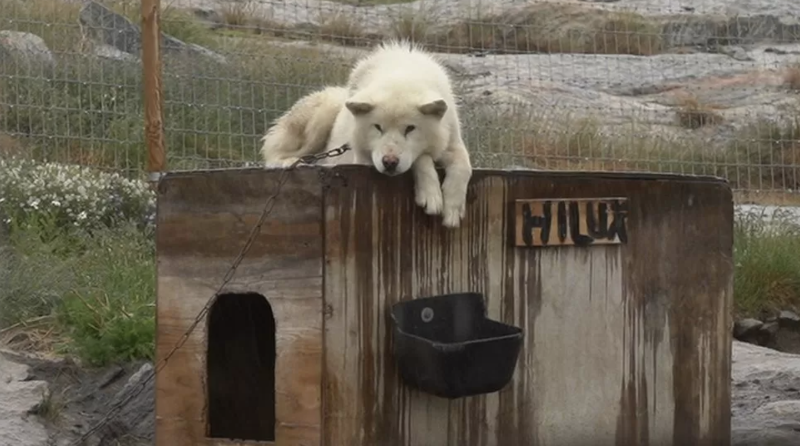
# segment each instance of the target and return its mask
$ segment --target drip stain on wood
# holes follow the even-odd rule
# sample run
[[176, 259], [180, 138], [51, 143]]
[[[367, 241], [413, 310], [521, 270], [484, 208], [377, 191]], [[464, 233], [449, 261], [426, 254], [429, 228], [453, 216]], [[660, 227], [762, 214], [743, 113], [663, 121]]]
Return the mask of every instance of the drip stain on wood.
[[[342, 179], [324, 188], [316, 166], [291, 171], [270, 215], [225, 293], [257, 293], [269, 302], [275, 321], [275, 442], [208, 439], [208, 370], [221, 365], [205, 363], [209, 343], [222, 342], [206, 338], [208, 321], [203, 321], [156, 378], [157, 446], [209, 446], [221, 444], [299, 446], [520, 446], [580, 444], [633, 446], [730, 445], [730, 310], [732, 295], [732, 196], [728, 185], [716, 179], [648, 174], [501, 171], [475, 169], [465, 218], [460, 229], [452, 231], [415, 205], [412, 176], [385, 177], [364, 166], [339, 166], [332, 169]], [[255, 168], [167, 174], [159, 185], [157, 240], [158, 272], [158, 361], [172, 349], [213, 293], [243, 245], [268, 196], [275, 190], [280, 172]], [[412, 298], [468, 291], [484, 293], [489, 317], [524, 329], [523, 345], [511, 383], [499, 392], [449, 402], [408, 388], [400, 380], [393, 361], [388, 309], [393, 303]], [[625, 234], [607, 242], [561, 246], [519, 246], [517, 200], [581, 202], [586, 214], [612, 199], [625, 199]], [[577, 226], [579, 234], [603, 236], [597, 212]], [[243, 383], [253, 371], [240, 371]]]

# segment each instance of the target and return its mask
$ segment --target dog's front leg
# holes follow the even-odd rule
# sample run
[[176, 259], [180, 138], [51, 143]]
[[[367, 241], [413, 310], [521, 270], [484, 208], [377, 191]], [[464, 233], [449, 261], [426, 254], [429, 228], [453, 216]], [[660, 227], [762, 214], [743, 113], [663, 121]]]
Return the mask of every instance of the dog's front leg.
[[443, 207], [443, 197], [438, 175], [435, 168], [434, 162], [431, 156], [426, 154], [422, 154], [417, 158], [412, 167], [415, 180], [415, 200], [417, 205], [424, 208], [427, 215], [439, 215]]
[[450, 228], [458, 227], [465, 214], [466, 200], [469, 182], [472, 174], [472, 167], [466, 147], [462, 139], [457, 137], [456, 142], [449, 147], [442, 156], [440, 162], [445, 171], [445, 178], [442, 185], [443, 207], [442, 213], [443, 217], [443, 225]]

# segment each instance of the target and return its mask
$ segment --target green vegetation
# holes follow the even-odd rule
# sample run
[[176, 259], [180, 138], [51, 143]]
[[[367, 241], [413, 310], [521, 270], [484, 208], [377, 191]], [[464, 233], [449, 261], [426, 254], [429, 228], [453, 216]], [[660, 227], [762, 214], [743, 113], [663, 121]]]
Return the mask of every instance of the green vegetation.
[[8, 244], [0, 252], [1, 275], [4, 286], [0, 292], [0, 328], [11, 329], [24, 325], [28, 321], [46, 318], [51, 336], [59, 336], [52, 344], [61, 352], [75, 355], [90, 365], [103, 365], [113, 362], [153, 357], [154, 348], [155, 276], [153, 236], [129, 224], [88, 233], [84, 231], [57, 227], [44, 215], [13, 224]]
[[111, 362], [152, 357], [154, 333], [155, 269], [153, 230], [154, 196], [144, 183], [88, 168], [0, 159], [0, 268], [0, 333], [23, 329], [33, 321], [43, 322], [53, 342], [46, 342], [63, 352], [75, 354], [90, 365], [103, 365]]
[[[139, 63], [91, 57], [80, 51], [81, 35], [76, 21], [79, 4], [48, 0], [39, 5], [20, 3], [0, 16], [0, 28], [15, 29], [39, 34], [54, 52], [57, 62], [51, 71], [34, 64], [4, 65], [0, 74], [0, 135], [9, 135], [14, 139], [15, 155], [135, 172], [144, 164], [143, 103]], [[314, 48], [289, 48], [273, 45], [268, 41], [219, 35], [181, 14], [165, 14], [163, 30], [190, 43], [202, 44], [218, 51], [228, 59], [229, 65], [202, 58], [171, 54], [164, 56], [164, 78], [166, 144], [171, 168], [215, 167], [232, 163], [256, 160], [261, 138], [270, 122], [304, 94], [323, 83], [343, 81], [347, 68], [346, 61], [332, 63]], [[129, 6], [125, 13], [135, 14]]]
[[752, 212], [743, 215], [736, 220], [734, 236], [734, 253], [735, 271], [734, 282], [735, 310], [740, 315], [757, 317], [789, 308], [800, 308], [800, 233], [800, 225], [784, 212], [777, 212], [770, 216], [772, 220], [768, 225], [761, 213]]

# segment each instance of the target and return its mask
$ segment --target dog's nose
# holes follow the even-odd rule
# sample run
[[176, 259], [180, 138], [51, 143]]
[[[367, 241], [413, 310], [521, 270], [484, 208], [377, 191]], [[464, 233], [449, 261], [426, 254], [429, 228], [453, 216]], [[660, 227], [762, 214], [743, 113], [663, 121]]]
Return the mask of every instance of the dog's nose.
[[391, 155], [386, 155], [382, 157], [382, 162], [386, 171], [389, 172], [394, 172], [397, 167], [399, 163], [399, 159], [395, 156]]

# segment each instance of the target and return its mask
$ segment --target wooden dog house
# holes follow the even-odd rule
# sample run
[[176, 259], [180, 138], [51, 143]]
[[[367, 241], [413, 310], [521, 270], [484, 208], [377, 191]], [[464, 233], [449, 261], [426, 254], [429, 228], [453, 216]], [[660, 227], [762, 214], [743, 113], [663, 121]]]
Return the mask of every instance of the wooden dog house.
[[[467, 214], [461, 228], [450, 231], [415, 205], [412, 175], [388, 178], [365, 166], [302, 167], [290, 172], [271, 212], [233, 278], [209, 312], [156, 377], [156, 445], [161, 446], [239, 445], [320, 446], [694, 445], [730, 445], [730, 399], [733, 203], [729, 186], [719, 179], [651, 174], [475, 170], [470, 186]], [[276, 187], [281, 171], [257, 168], [169, 173], [159, 183], [157, 234], [158, 281], [157, 360], [161, 360], [178, 342], [219, 287]], [[524, 341], [511, 382], [498, 392], [450, 400], [417, 391], [402, 383], [391, 355], [391, 329], [385, 316], [391, 304], [412, 298], [477, 290], [486, 297], [488, 316], [523, 328]]]

